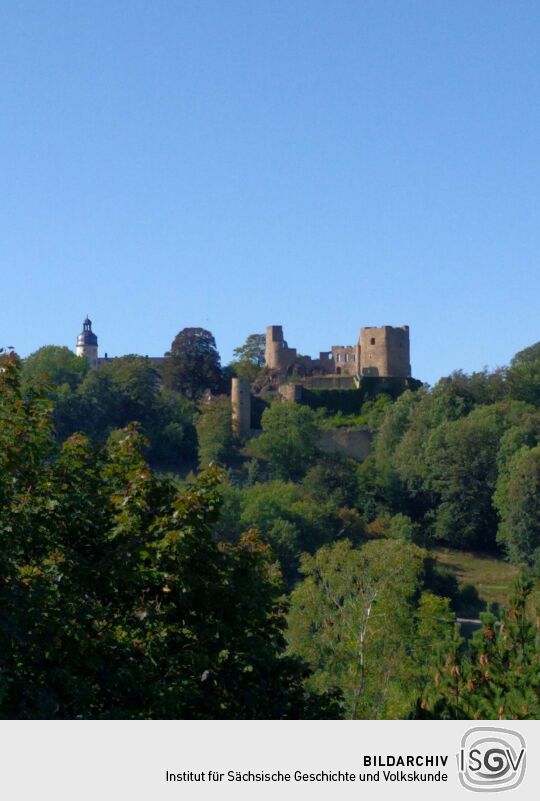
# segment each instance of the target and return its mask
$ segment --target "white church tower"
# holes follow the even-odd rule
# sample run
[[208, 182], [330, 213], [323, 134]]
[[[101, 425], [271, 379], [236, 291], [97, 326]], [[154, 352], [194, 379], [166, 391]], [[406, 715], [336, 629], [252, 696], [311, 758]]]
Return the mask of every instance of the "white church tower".
[[87, 358], [92, 369], [97, 368], [98, 362], [98, 343], [97, 336], [92, 331], [92, 325], [91, 321], [87, 316], [83, 323], [83, 331], [77, 336], [76, 355], [79, 356], [83, 356]]

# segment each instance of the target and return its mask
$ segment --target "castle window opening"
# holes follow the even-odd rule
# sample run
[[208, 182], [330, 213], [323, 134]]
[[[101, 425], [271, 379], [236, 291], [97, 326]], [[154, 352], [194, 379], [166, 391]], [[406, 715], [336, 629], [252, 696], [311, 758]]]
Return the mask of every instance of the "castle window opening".
[[375, 339], [373, 336], [370, 341], [371, 346], [372, 345], [375, 345]]

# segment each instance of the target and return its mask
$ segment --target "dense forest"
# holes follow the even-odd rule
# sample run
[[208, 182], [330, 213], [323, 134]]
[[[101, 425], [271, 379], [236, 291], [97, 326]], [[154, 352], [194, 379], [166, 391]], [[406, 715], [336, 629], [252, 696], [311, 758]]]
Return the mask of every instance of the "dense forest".
[[[223, 368], [212, 335], [203, 329], [183, 329], [174, 340], [160, 371], [148, 359], [134, 355], [112, 359], [95, 370], [65, 347], [47, 346], [23, 360], [10, 351], [0, 354], [0, 715], [4, 718], [270, 718], [532, 719], [540, 717], [540, 617], [535, 608], [540, 567], [540, 343], [518, 353], [507, 368], [468, 374], [459, 372], [394, 398], [383, 393], [368, 399], [352, 414], [275, 400], [263, 410], [260, 436], [243, 443], [233, 433], [228, 392], [232, 375], [263, 382], [262, 336], [254, 333], [235, 353], [235, 361]], [[476, 587], [464, 587], [438, 556], [444, 548], [509, 565], [515, 580], [503, 603], [487, 605]], [[363, 463], [319, 450], [321, 430], [344, 425], [373, 431], [372, 452]], [[458, 619], [468, 608], [480, 622], [468, 629]]]

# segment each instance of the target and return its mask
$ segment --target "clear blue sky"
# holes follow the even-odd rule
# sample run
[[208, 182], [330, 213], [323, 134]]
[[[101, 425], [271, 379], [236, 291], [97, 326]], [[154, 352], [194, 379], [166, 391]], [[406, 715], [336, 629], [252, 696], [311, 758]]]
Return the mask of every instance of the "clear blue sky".
[[311, 355], [334, 344], [354, 343], [361, 325], [410, 324], [413, 374], [430, 382], [458, 367], [470, 370], [507, 363], [515, 351], [540, 339], [540, 3], [532, 2], [405, 0], [105, 0], [20, 0], [2, 3], [0, 14], [0, 259], [2, 278], [0, 341], [26, 355], [44, 344], [73, 344], [87, 311], [93, 320], [101, 352], [161, 355], [181, 327], [200, 325], [214, 332], [224, 363], [248, 334], [281, 322], [290, 344]]

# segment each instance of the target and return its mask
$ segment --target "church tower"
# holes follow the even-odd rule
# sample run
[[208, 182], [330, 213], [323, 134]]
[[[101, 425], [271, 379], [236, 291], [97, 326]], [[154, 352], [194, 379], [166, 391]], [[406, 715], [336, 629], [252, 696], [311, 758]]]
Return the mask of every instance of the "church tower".
[[83, 331], [77, 336], [76, 355], [86, 357], [92, 369], [97, 368], [98, 344], [97, 336], [92, 331], [92, 325], [91, 320], [87, 316], [83, 323]]

